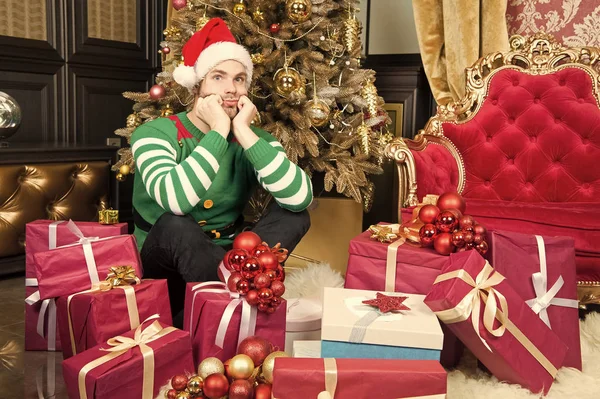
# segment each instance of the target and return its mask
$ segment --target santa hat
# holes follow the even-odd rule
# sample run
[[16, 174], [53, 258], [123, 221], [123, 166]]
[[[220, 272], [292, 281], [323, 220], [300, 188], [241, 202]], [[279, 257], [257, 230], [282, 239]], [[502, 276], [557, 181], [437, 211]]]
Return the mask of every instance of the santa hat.
[[231, 60], [235, 60], [241, 63], [244, 67], [247, 74], [246, 86], [249, 87], [252, 79], [253, 65], [250, 55], [246, 48], [236, 42], [234, 37], [223, 20], [219, 18], [213, 18], [200, 30], [195, 33], [186, 43], [182, 49], [182, 53], [184, 60], [184, 64], [177, 66], [173, 72], [173, 77], [176, 82], [190, 90], [207, 75], [207, 73], [223, 61]]

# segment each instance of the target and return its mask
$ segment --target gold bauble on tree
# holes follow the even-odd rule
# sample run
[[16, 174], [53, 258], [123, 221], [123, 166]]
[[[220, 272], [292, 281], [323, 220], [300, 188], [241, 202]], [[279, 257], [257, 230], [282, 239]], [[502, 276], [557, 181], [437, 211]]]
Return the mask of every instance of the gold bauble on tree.
[[288, 17], [292, 22], [297, 23], [301, 23], [307, 21], [310, 17], [312, 13], [312, 3], [308, 0], [288, 0], [286, 4], [286, 12]]
[[293, 68], [289, 68], [285, 67], [278, 70], [275, 74], [273, 79], [274, 79], [275, 86], [277, 93], [283, 96], [287, 96], [296, 90], [302, 90], [304, 86], [303, 78], [297, 70]]
[[273, 372], [274, 368], [275, 358], [280, 357], [289, 357], [288, 353], [281, 351], [275, 351], [268, 355], [265, 359], [262, 365], [263, 378], [269, 383], [273, 384]]
[[130, 173], [130, 166], [126, 164], [123, 164], [119, 169], [119, 173], [126, 176], [127, 175]]
[[246, 12], [246, 6], [243, 1], [244, 0], [240, 0], [240, 2], [235, 4], [232, 9], [233, 13], [237, 16], [240, 16]]
[[204, 380], [208, 375], [213, 374], [224, 374], [225, 370], [224, 366], [221, 360], [215, 357], [210, 357], [205, 359], [199, 364], [198, 369], [198, 375]]
[[136, 113], [135, 113], [128, 115], [128, 116], [126, 120], [126, 126], [129, 128], [135, 128], [141, 125], [142, 124], [142, 120], [140, 116]]
[[328, 105], [324, 101], [320, 99], [315, 97], [315, 98], [307, 102], [305, 106], [305, 113], [311, 124], [316, 127], [321, 127], [327, 124], [329, 120], [330, 113], [330, 109]]
[[248, 379], [253, 374], [254, 368], [254, 363], [252, 359], [248, 355], [242, 354], [238, 354], [229, 360], [228, 374], [234, 379]]
[[251, 55], [251, 59], [254, 65], [258, 65], [263, 64], [265, 59], [262, 53], [255, 53]]
[[124, 182], [126, 180], [126, 176], [121, 173], [119, 173], [116, 175], [116, 179], [120, 182]]

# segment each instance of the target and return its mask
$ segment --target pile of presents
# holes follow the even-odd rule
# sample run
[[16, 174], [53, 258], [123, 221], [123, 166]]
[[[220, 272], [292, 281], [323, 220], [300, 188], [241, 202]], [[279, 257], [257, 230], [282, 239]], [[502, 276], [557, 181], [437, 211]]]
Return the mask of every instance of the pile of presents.
[[[403, 225], [379, 224], [351, 240], [345, 288], [325, 288], [322, 301], [314, 298], [273, 298], [273, 292], [256, 273], [268, 274], [270, 280], [284, 280], [277, 265], [247, 274], [244, 256], [226, 257], [220, 267], [221, 282], [187, 283], [184, 330], [172, 327], [166, 280], [145, 280], [134, 237], [127, 234], [127, 224], [106, 224], [65, 221], [37, 221], [27, 225], [26, 350], [63, 351], [63, 373], [70, 398], [164, 397], [169, 398], [292, 399], [389, 398], [446, 398], [446, 370], [456, 366], [466, 346], [489, 371], [501, 381], [520, 385], [536, 393], [547, 394], [560, 367], [582, 368], [576, 288], [574, 243], [572, 239], [477, 229], [455, 196], [451, 210], [436, 197], [429, 197], [413, 211], [414, 218]], [[273, 356], [257, 360], [257, 350], [241, 342], [267, 340]], [[218, 378], [209, 377], [213, 365]], [[272, 253], [282, 255], [278, 246]], [[248, 369], [246, 357], [253, 358]]]

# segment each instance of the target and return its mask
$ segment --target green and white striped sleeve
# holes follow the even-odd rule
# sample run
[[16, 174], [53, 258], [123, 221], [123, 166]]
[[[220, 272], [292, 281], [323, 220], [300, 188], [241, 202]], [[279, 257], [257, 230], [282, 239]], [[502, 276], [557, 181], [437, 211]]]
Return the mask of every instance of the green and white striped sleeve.
[[266, 190], [270, 192], [276, 201], [281, 207], [295, 212], [299, 212], [307, 208], [311, 203], [313, 199], [312, 186], [310, 179], [302, 169], [288, 159], [282, 146], [278, 141], [267, 141], [261, 137], [253, 146], [246, 151], [246, 155], [254, 167], [259, 182]]
[[219, 169], [219, 162], [227, 150], [227, 142], [219, 133], [212, 131], [206, 134], [198, 145], [187, 158], [177, 164], [177, 150], [167, 138], [167, 134], [153, 127], [143, 125], [134, 132], [132, 136], [131, 146], [137, 170], [150, 197], [154, 200], [165, 210], [177, 215], [184, 215], [189, 213], [201, 200], [211, 185]]

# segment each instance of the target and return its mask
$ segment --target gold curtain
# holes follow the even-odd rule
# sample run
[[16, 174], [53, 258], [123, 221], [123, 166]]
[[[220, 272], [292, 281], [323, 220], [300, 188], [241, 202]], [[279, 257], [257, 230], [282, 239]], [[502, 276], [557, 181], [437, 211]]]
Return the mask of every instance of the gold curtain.
[[39, 40], [47, 40], [46, 7], [46, 0], [2, 0], [3, 4], [0, 14], [0, 35]]
[[459, 99], [465, 95], [465, 68], [470, 66], [482, 56], [497, 51], [507, 51], [509, 47], [506, 17], [507, 0], [413, 0], [414, 15], [421, 55], [431, 89], [438, 104], [445, 104]]
[[122, 42], [136, 43], [137, 39], [137, 9], [136, 0], [88, 0], [88, 36], [106, 40], [112, 40]]

